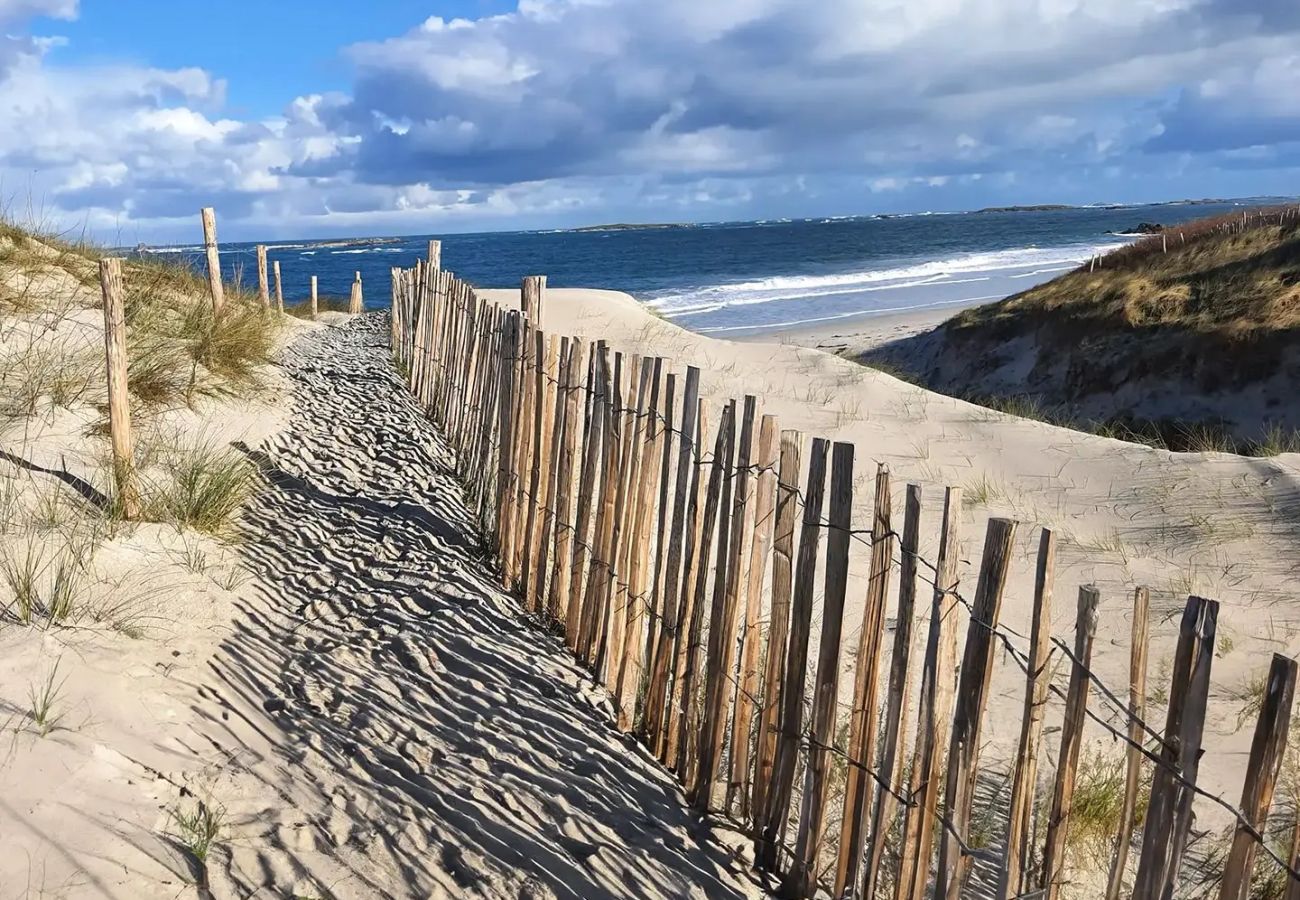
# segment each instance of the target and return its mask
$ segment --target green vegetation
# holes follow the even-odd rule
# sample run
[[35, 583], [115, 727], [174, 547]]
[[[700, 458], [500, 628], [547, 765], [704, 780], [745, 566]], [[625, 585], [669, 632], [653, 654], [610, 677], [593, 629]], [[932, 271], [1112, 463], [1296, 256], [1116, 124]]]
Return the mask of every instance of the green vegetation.
[[171, 812], [171, 819], [176, 831], [176, 836], [182, 845], [202, 868], [205, 865], [212, 847], [219, 839], [225, 827], [225, 808], [217, 804], [210, 805], [198, 799], [192, 808], [186, 809], [179, 806]]
[[[1070, 811], [1067, 850], [1074, 866], [1109, 865], [1116, 839], [1130, 839], [1132, 835], [1119, 835], [1123, 805], [1126, 769], [1122, 755], [1111, 755], [1094, 748], [1085, 748], [1080, 757]], [[1149, 803], [1149, 780], [1139, 789], [1135, 810], [1135, 827], [1141, 828]]]
[[237, 452], [211, 438], [202, 436], [189, 442], [180, 437], [157, 449], [159, 475], [146, 483], [142, 492], [144, 518], [219, 536], [228, 536], [230, 523], [253, 490], [254, 467]]

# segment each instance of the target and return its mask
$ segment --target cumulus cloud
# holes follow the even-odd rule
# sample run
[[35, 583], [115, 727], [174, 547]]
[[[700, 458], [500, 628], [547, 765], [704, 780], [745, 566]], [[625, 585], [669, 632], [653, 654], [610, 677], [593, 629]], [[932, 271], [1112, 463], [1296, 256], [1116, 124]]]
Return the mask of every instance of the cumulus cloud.
[[1172, 190], [1219, 171], [1293, 167], [1300, 135], [1299, 5], [1292, 0], [820, 0], [658, 0], [521, 0], [513, 12], [471, 20], [432, 17], [393, 37], [340, 49], [355, 75], [349, 91], [286, 99], [282, 114], [249, 122], [226, 111], [224, 73], [132, 67], [63, 68], [52, 44], [20, 36], [23, 23], [35, 15], [74, 16], [75, 0], [0, 0], [0, 28], [19, 34], [0, 49], [0, 128], [13, 137], [0, 143], [0, 171], [31, 174], [62, 211], [88, 211], [93, 222], [159, 227], [208, 201], [259, 228], [446, 227], [577, 220], [664, 210], [695, 217], [818, 211], [815, 204], [907, 203], [920, 194], [949, 206], [999, 190], [1074, 196], [1094, 185], [1160, 173]]

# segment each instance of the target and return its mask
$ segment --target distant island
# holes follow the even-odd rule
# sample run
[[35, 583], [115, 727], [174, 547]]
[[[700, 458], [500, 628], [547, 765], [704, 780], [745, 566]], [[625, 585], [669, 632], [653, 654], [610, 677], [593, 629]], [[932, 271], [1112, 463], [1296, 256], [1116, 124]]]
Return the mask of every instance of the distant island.
[[1040, 204], [1038, 205], [1025, 205], [990, 207], [983, 208], [976, 211], [978, 213], [1003, 213], [1049, 211], [1059, 211], [1080, 208], [1063, 204]]
[[605, 231], [654, 230], [690, 227], [682, 223], [611, 223], [578, 227], [567, 230], [574, 233]]

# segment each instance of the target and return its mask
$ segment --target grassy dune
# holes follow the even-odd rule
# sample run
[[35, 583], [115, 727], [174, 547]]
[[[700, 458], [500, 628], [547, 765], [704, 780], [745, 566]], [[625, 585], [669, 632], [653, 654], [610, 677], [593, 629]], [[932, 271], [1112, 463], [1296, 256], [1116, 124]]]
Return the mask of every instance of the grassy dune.
[[1300, 372], [1296, 338], [1300, 331], [1300, 210], [1293, 206], [1252, 210], [1188, 223], [1145, 238], [1064, 275], [998, 302], [964, 311], [932, 333], [884, 350], [865, 361], [899, 368], [926, 385], [1003, 411], [1178, 450], [1267, 454], [1300, 450], [1300, 408], [1293, 402], [1293, 386]]

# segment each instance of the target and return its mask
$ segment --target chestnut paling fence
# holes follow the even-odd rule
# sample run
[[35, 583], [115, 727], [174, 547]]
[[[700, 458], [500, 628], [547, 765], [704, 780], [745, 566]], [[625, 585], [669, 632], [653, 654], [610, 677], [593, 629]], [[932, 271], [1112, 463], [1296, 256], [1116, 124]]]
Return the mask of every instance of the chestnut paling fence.
[[[1275, 654], [1263, 691], [1239, 806], [1197, 787], [1219, 605], [1211, 599], [1187, 598], [1159, 728], [1147, 722], [1148, 591], [1133, 592], [1130, 684], [1114, 692], [1090, 670], [1100, 594], [1092, 585], [1078, 588], [1076, 625], [1071, 641], [1050, 635], [1056, 536], [1041, 530], [1032, 618], [1027, 635], [999, 622], [1016, 521], [989, 519], [977, 582], [969, 599], [958, 580], [959, 487], [946, 488], [935, 561], [920, 557], [921, 486], [907, 484], [901, 530], [893, 523], [890, 473], [878, 466], [870, 528], [853, 523], [854, 447], [782, 429], [750, 396], [717, 405], [700, 396], [700, 369], [671, 372], [664, 360], [614, 352], [603, 342], [543, 332], [544, 276], [524, 278], [518, 311], [480, 298], [470, 285], [439, 267], [439, 245], [431, 241], [429, 261], [392, 272], [392, 352], [416, 400], [443, 431], [503, 580], [530, 613], [555, 630], [608, 690], [617, 729], [635, 734], [678, 777], [693, 808], [732, 817], [753, 838], [755, 866], [776, 876], [780, 895], [910, 899], [959, 897], [977, 880], [981, 896], [1056, 898], [1072, 876], [1065, 863], [1085, 726], [1103, 729], [1124, 747], [1122, 796], [1103, 896], [1170, 898], [1190, 880], [1187, 861], [1195, 805], [1216, 804], [1236, 823], [1216, 869], [1218, 897], [1250, 898], [1253, 878], [1280, 882], [1288, 900], [1300, 900], [1300, 828], [1283, 853], [1262, 839], [1286, 748], [1297, 663]], [[1024, 673], [1024, 704], [1017, 751], [1008, 768], [1010, 799], [997, 810], [992, 841], [977, 792], [990, 681], [999, 655]], [[870, 547], [866, 598], [848, 597], [848, 561], [854, 543]], [[843, 647], [842, 621], [847, 603], [863, 604], [857, 648]], [[1060, 727], [1057, 753], [1042, 764], [1044, 727]], [[851, 693], [843, 697], [841, 653], [854, 655]], [[1067, 662], [1068, 686], [1053, 683], [1052, 660]]]

